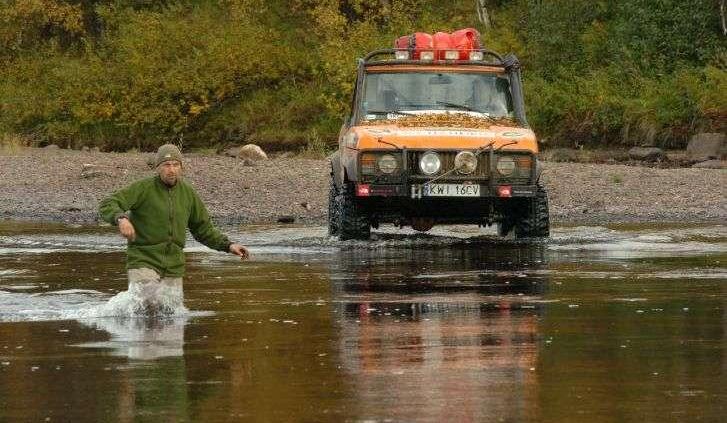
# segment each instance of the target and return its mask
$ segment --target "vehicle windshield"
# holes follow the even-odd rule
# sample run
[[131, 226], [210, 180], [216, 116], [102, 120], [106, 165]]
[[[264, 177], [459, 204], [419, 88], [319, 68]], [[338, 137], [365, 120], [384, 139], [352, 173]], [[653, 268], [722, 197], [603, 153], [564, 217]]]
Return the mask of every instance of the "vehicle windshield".
[[364, 120], [389, 119], [402, 115], [451, 111], [485, 115], [492, 117], [510, 117], [514, 115], [508, 79], [501, 75], [477, 72], [467, 73], [443, 72], [410, 72], [406, 73], [370, 73], [365, 76], [362, 103], [362, 116]]

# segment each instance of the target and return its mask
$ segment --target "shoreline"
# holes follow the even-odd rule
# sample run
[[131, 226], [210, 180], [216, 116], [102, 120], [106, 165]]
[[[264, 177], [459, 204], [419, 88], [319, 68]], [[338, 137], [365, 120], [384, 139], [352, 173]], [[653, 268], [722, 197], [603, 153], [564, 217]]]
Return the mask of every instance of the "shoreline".
[[[551, 226], [569, 227], [574, 226], [589, 226], [598, 225], [602, 226], [625, 225], [698, 225], [727, 224], [726, 218], [716, 217], [693, 217], [689, 220], [685, 220], [682, 216], [675, 217], [665, 216], [657, 220], [652, 220], [640, 215], [619, 216], [607, 215], [597, 215], [595, 216], [578, 218], [574, 217], [566, 219], [560, 218], [554, 219], [551, 215]], [[27, 224], [35, 223], [52, 225], [53, 224], [73, 226], [112, 226], [91, 212], [83, 212], [51, 214], [38, 213], [30, 215], [4, 213], [0, 214], [0, 222], [17, 222]], [[293, 222], [263, 221], [250, 221], [233, 217], [212, 215], [213, 222], [222, 227], [230, 227], [247, 225], [252, 226], [294, 226], [298, 225], [311, 226], [322, 226], [327, 224], [326, 215], [321, 219], [297, 219]], [[391, 224], [382, 224], [382, 226], [391, 226]]]
[[[727, 221], [727, 169], [661, 168], [609, 164], [544, 162], [543, 181], [549, 194], [551, 223], [558, 225], [585, 224], [652, 223], [721, 223]], [[108, 194], [136, 180], [154, 174], [146, 164], [147, 153], [109, 153], [27, 148], [10, 155], [0, 155], [0, 219], [7, 220], [85, 224], [98, 223], [97, 212], [98, 202]], [[276, 224], [281, 217], [293, 218], [295, 224], [324, 225], [327, 219], [327, 205], [329, 165], [327, 160], [283, 156], [249, 165], [236, 158], [214, 155], [187, 154], [185, 158], [185, 174], [207, 206], [214, 222], [222, 226], [245, 224]]]

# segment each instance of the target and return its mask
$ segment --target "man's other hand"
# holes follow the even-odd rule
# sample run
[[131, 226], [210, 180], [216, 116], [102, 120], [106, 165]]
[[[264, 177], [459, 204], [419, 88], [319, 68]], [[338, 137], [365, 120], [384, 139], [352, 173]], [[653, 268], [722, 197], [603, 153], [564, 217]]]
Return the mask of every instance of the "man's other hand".
[[236, 243], [233, 243], [229, 245], [229, 252], [238, 256], [243, 260], [248, 259], [249, 257], [249, 252], [245, 247], [241, 245]]
[[135, 241], [135, 229], [133, 225], [128, 218], [120, 218], [118, 221], [118, 225], [120, 234], [125, 238], [130, 241]]

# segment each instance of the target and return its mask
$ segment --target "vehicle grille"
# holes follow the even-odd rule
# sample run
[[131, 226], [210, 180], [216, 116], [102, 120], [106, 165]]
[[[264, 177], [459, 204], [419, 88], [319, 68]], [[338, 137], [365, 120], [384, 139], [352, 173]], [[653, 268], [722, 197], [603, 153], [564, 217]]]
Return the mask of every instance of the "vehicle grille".
[[419, 161], [421, 157], [427, 151], [408, 151], [407, 156], [408, 164], [412, 177], [432, 178], [450, 171], [443, 179], [448, 180], [471, 180], [472, 178], [485, 179], [489, 179], [489, 155], [485, 153], [478, 155], [478, 166], [473, 173], [468, 175], [463, 175], [453, 170], [454, 166], [455, 157], [458, 151], [437, 151], [442, 162], [442, 169], [437, 175], [429, 176], [422, 173], [419, 167]]
[[[442, 181], [470, 181], [474, 180], [485, 181], [489, 180], [490, 176], [489, 167], [490, 156], [486, 151], [478, 156], [478, 166], [472, 174], [464, 175], [452, 170], [454, 167], [454, 160], [458, 151], [437, 151], [442, 161], [442, 169], [437, 175], [428, 176], [422, 173], [419, 167], [419, 161], [422, 155], [429, 151], [415, 151], [407, 151], [408, 168], [410, 171], [410, 177], [413, 179], [429, 180], [433, 178], [441, 178]], [[531, 183], [531, 175], [518, 174], [507, 177], [501, 176], [495, 171], [493, 173], [495, 178], [494, 183], [501, 184], [527, 184]], [[446, 173], [446, 176], [440, 176]]]

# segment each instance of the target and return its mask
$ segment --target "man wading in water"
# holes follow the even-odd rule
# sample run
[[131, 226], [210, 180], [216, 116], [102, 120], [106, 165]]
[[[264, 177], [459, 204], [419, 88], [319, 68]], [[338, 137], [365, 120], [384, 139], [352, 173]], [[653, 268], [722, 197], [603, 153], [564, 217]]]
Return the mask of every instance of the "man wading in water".
[[210, 248], [234, 254], [246, 260], [249, 256], [248, 250], [241, 245], [232, 242], [213, 225], [205, 206], [191, 185], [182, 178], [182, 153], [175, 145], [167, 144], [159, 148], [155, 157], [157, 175], [136, 182], [114, 193], [100, 203], [100, 214], [105, 221], [118, 226], [120, 234], [127, 239], [127, 266], [128, 276], [131, 313], [151, 315], [170, 314], [183, 309], [182, 279], [185, 267], [184, 247], [187, 227], [196, 240]]

